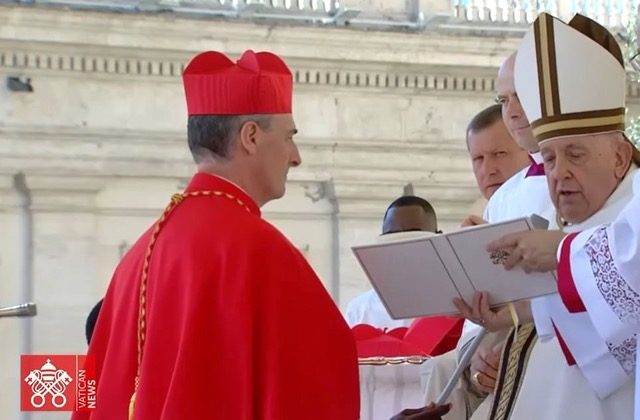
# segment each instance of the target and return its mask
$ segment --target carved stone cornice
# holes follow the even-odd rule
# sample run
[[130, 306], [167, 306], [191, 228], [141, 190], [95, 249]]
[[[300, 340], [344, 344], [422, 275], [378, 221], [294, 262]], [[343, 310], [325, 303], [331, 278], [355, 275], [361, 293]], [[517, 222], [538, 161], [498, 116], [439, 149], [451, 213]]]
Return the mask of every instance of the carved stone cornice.
[[[476, 93], [492, 95], [495, 90], [494, 80], [497, 67], [504, 58], [517, 47], [521, 33], [517, 31], [499, 34], [480, 30], [464, 33], [464, 25], [456, 32], [447, 31], [418, 33], [366, 31], [311, 26], [261, 25], [244, 22], [189, 19], [169, 15], [165, 16], [54, 9], [30, 6], [0, 5], [0, 69], [33, 73], [48, 72], [63, 72], [87, 77], [156, 78], [160, 81], [177, 82], [187, 60], [197, 51], [216, 49], [238, 56], [248, 45], [257, 50], [272, 50], [284, 56], [294, 71], [295, 80], [299, 86], [317, 86], [352, 89], [410, 90], [415, 93], [436, 91]], [[636, 83], [629, 83], [628, 95], [635, 98], [640, 94]]]
[[[96, 215], [115, 216], [157, 217], [168, 201], [172, 193], [179, 191], [184, 187], [184, 179], [175, 177], [155, 178], [118, 177], [90, 175], [45, 175], [26, 172], [26, 182], [32, 197], [32, 209], [37, 212], [56, 212], [87, 213]], [[315, 180], [294, 178], [289, 181], [285, 198], [268, 204], [264, 210], [266, 217], [285, 217], [289, 219], [312, 220], [336, 214], [344, 218], [367, 218], [378, 219], [391, 201], [402, 195], [404, 182], [372, 182], [368, 180]], [[471, 183], [439, 183], [413, 182], [417, 194], [428, 199], [437, 209], [443, 220], [461, 220], [465, 215], [466, 210], [479, 193]], [[17, 196], [12, 183], [12, 173], [0, 174], [0, 212], [16, 207]], [[117, 182], [125, 186], [130, 181], [132, 186], [118, 190]]]
[[[4, 171], [13, 172], [24, 170], [43, 176], [102, 176], [188, 178], [194, 169], [186, 144], [183, 133], [146, 130], [93, 129], [64, 127], [51, 128], [23, 127], [6, 127], [0, 127], [0, 135], [5, 145], [5, 150], [0, 156], [1, 165]], [[444, 181], [468, 183], [472, 178], [466, 151], [462, 142], [456, 139], [445, 140], [434, 135], [419, 141], [337, 139], [333, 142], [318, 138], [297, 138], [304, 162], [300, 168], [292, 170], [290, 176], [293, 181], [340, 179], [353, 180], [393, 180], [402, 177], [402, 182], [419, 181], [439, 182]]]
[[301, 86], [316, 86], [353, 89], [411, 90], [415, 92], [448, 91], [481, 92], [489, 94], [494, 91], [495, 66], [516, 44], [500, 37], [484, 43], [476, 37], [444, 36], [434, 33], [422, 34], [383, 32], [367, 32], [333, 28], [270, 26], [239, 22], [209, 21], [138, 14], [120, 14], [73, 10], [69, 11], [34, 7], [0, 5], [0, 69], [31, 74], [64, 72], [82, 77], [154, 78], [177, 83], [186, 62], [197, 50], [216, 49], [238, 56], [248, 45], [257, 50], [273, 50], [284, 56], [292, 68], [296, 82]]
[[[380, 219], [384, 211], [391, 202], [403, 194], [403, 188], [405, 184], [399, 181], [393, 182], [383, 182], [332, 180], [336, 202], [338, 203], [338, 213], [341, 218], [354, 218], [359, 219], [363, 218]], [[477, 188], [472, 182], [413, 182], [415, 194], [426, 199], [436, 208], [439, 220], [460, 222], [466, 215], [466, 211], [479, 194]]]
[[[375, 200], [342, 200], [340, 204], [340, 211], [337, 213], [340, 220], [345, 220], [354, 219], [358, 220], [365, 219], [381, 221], [385, 210], [392, 200], [400, 196], [398, 195], [388, 200], [379, 199]], [[477, 198], [477, 194], [455, 200], [446, 200], [435, 198], [431, 198], [423, 193], [419, 195], [428, 199], [436, 211], [439, 223], [458, 226], [468, 215], [468, 210]]]
[[[373, 63], [359, 63], [355, 65], [347, 65], [343, 62], [329, 62], [317, 63], [293, 59], [288, 61], [293, 71], [295, 83], [302, 89], [317, 87], [337, 89], [364, 89], [380, 91], [409, 91], [413, 94], [430, 94], [434, 92], [474, 94], [493, 96], [495, 91], [495, 76], [497, 67], [477, 67], [465, 68], [434, 64], [426, 65], [408, 65], [397, 68], [393, 66], [383, 70]], [[166, 58], [156, 58], [154, 53], [146, 57], [144, 51], [138, 52], [137, 57], [127, 56], [127, 51], [107, 51], [97, 54], [93, 52], [80, 50], [72, 52], [59, 51], [50, 49], [46, 51], [34, 51], [31, 42], [24, 45], [11, 45], [0, 38], [0, 69], [8, 73], [33, 75], [62, 73], [85, 78], [99, 78], [104, 77], [130, 79], [135, 78], [155, 79], [159, 82], [172, 83], [179, 83], [182, 70], [190, 55], [173, 60]], [[640, 95], [640, 87], [630, 74], [627, 92], [628, 96], [635, 99]]]
[[[398, 90], [411, 90], [415, 95], [421, 92], [444, 91], [493, 94], [495, 90], [494, 76], [496, 68], [478, 68], [471, 74], [459, 74], [460, 70], [446, 66], [406, 66], [402, 69], [380, 69], [375, 65], [369, 66], [365, 63], [349, 66], [336, 62], [330, 67], [325, 63], [302, 62], [298, 60], [289, 60], [296, 84], [302, 87], [313, 86], [351, 89]], [[9, 45], [0, 39], [0, 69], [19, 74], [23, 73], [31, 76], [50, 73], [54, 74], [63, 73], [85, 78], [98, 77], [105, 77], [129, 79], [141, 77], [157, 79], [164, 82], [179, 83], [181, 73], [189, 56], [185, 55], [183, 59], [170, 60], [166, 58], [144, 57], [127, 57], [125, 52], [113, 52], [109, 55], [81, 51], [67, 52], [48, 49], [48, 51], [30, 51], [31, 45]]]

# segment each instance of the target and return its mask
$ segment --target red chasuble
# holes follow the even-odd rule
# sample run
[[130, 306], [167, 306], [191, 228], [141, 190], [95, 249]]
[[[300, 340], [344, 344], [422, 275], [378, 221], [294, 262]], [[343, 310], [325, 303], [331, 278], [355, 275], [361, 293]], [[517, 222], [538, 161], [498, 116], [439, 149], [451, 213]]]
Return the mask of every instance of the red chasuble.
[[[186, 197], [169, 215], [159, 234], [150, 261], [146, 310], [146, 334], [134, 415], [136, 420], [243, 419], [302, 419], [351, 420], [359, 417], [359, 392], [356, 347], [350, 330], [314, 272], [300, 253], [279, 231], [260, 217], [260, 210], [248, 196], [228, 181], [206, 174], [196, 174], [186, 191], [217, 191], [220, 195]], [[89, 350], [96, 357], [98, 380], [97, 410], [92, 413], [75, 413], [73, 419], [114, 420], [127, 419], [137, 366], [138, 327], [141, 269], [151, 234], [151, 229], [141, 237], [117, 267], [105, 298]]]

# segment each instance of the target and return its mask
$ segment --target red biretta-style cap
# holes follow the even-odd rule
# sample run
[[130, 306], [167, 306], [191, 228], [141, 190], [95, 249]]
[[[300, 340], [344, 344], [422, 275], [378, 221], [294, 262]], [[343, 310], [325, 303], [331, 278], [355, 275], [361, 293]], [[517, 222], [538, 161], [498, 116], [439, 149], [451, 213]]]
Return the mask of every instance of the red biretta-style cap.
[[193, 58], [184, 71], [183, 80], [189, 116], [198, 115], [238, 115], [261, 114], [287, 114], [292, 112], [292, 88], [293, 84], [291, 72], [283, 60], [273, 53], [247, 50], [235, 64], [221, 52], [211, 51], [203, 52]]

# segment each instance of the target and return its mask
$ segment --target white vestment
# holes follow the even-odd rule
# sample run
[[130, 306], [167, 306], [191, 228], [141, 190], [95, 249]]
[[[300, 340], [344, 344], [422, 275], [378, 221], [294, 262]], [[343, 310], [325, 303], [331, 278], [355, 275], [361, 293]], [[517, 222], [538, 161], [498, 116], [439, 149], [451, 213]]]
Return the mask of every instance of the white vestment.
[[[547, 181], [544, 175], [527, 176], [531, 168], [529, 165], [507, 180], [491, 197], [485, 209], [483, 218], [490, 223], [495, 223], [517, 218], [529, 216], [535, 214], [547, 218], [553, 215], [553, 205], [549, 197]], [[530, 156], [537, 164], [542, 164], [542, 159], [540, 153], [535, 153]]]
[[[412, 364], [366, 365], [360, 365], [359, 371], [360, 377], [360, 395], [361, 405], [360, 420], [386, 420], [406, 407], [416, 407], [421, 405], [424, 393], [421, 378], [421, 369], [427, 376], [429, 372], [428, 366], [430, 359], [421, 365]], [[380, 298], [373, 288], [355, 298], [348, 304], [345, 316], [348, 324], [352, 327], [358, 324], [368, 324], [381, 329], [392, 329], [400, 327], [408, 327], [415, 319], [395, 320], [391, 318]], [[379, 236], [378, 240], [382, 242], [418, 237], [431, 236], [435, 233], [422, 231], [408, 231]]]
[[[539, 339], [533, 347], [511, 416], [515, 420], [550, 420], [571, 419], [592, 420], [631, 419], [633, 410], [633, 382], [616, 349], [611, 347], [599, 336], [587, 313], [570, 314], [557, 293], [548, 297], [537, 299], [536, 303], [543, 302], [533, 311]], [[580, 231], [615, 219], [632, 197], [632, 175], [634, 167], [610, 197], [601, 210], [583, 223], [566, 227], [565, 231]], [[559, 331], [577, 364], [572, 366], [568, 364], [554, 332], [553, 325]]]
[[[636, 172], [634, 183], [634, 196], [613, 223], [595, 227], [583, 231], [572, 240], [569, 250], [569, 260], [570, 274], [577, 291], [597, 331], [611, 349], [619, 349], [617, 353], [628, 371], [633, 368], [633, 362], [637, 356], [637, 334], [640, 328], [640, 173]], [[636, 383], [636, 408], [635, 419], [640, 420], [640, 399], [638, 383]], [[559, 250], [559, 260], [562, 265], [564, 256], [560, 257], [561, 246]], [[640, 376], [636, 370], [636, 381]], [[640, 363], [635, 363], [637, 369]]]
[[378, 328], [387, 329], [409, 326], [415, 319], [401, 319], [395, 320], [391, 318], [378, 295], [374, 289], [370, 290], [361, 294], [355, 298], [349, 303], [345, 312], [345, 318], [349, 326], [352, 327], [358, 324], [368, 324]]
[[[545, 175], [527, 176], [531, 169], [529, 165], [514, 175], [493, 193], [486, 207], [483, 218], [490, 223], [495, 223], [536, 214], [548, 220], [556, 214], [549, 196], [547, 183]], [[477, 406], [478, 397], [469, 390], [469, 384], [464, 380], [460, 380], [449, 401], [454, 405], [450, 413], [444, 416], [442, 420], [467, 420]], [[427, 384], [426, 402], [435, 401], [439, 394], [444, 388], [455, 367], [451, 361], [453, 356], [448, 354], [434, 358], [432, 366], [433, 371]], [[461, 338], [455, 351], [457, 361], [465, 347], [476, 335], [479, 329], [478, 325], [466, 320]], [[491, 395], [476, 409], [484, 413], [488, 413], [491, 405], [492, 399]], [[540, 153], [530, 155], [536, 164], [542, 164]], [[446, 357], [443, 361], [439, 362], [439, 357]], [[488, 335], [485, 340], [491, 339]]]
[[[407, 407], [419, 406], [421, 401], [422, 387], [420, 380], [420, 366], [407, 364], [408, 365], [364, 366], [359, 366], [361, 410], [360, 415], [361, 420], [376, 420], [387, 419], [398, 412]], [[358, 324], [367, 324], [384, 329], [391, 329], [410, 325], [413, 319], [395, 320], [391, 318], [375, 290], [372, 289], [354, 298], [348, 305], [345, 315], [348, 324], [352, 327]]]

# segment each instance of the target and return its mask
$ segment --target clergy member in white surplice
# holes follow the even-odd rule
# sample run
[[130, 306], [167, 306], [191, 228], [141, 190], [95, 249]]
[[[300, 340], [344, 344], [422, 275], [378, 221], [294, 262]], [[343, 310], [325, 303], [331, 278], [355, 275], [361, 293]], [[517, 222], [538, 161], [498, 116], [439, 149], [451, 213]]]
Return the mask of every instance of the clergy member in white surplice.
[[[515, 70], [516, 90], [540, 146], [551, 197], [557, 210], [557, 221], [565, 232], [580, 231], [615, 219], [632, 197], [632, 178], [637, 168], [631, 158], [639, 159], [638, 153], [624, 136], [624, 125], [626, 78], [621, 52], [613, 36], [597, 23], [577, 14], [568, 25], [543, 12], [525, 36], [517, 54]], [[546, 298], [533, 314], [538, 337], [536, 343], [511, 342], [512, 351], [525, 356], [519, 359], [506, 348], [494, 404], [489, 414], [491, 419], [578, 419], [597, 420], [631, 418], [633, 409], [633, 362], [628, 355], [635, 347], [635, 337], [629, 334], [617, 343], [611, 343], [601, 337], [586, 313], [570, 314], [557, 294]], [[460, 307], [470, 319], [483, 320], [485, 326], [492, 328], [508, 324], [508, 311], [502, 309], [495, 312], [488, 310], [486, 294], [474, 300], [474, 307]], [[525, 368], [511, 364], [511, 360], [524, 361]], [[512, 254], [520, 252], [517, 248], [511, 250]]]
[[515, 52], [503, 62], [499, 69], [496, 81], [497, 94], [496, 101], [502, 106], [502, 119], [508, 131], [518, 145], [529, 152], [531, 164], [522, 169], [506, 181], [491, 197], [483, 215], [486, 222], [493, 223], [499, 222], [536, 213], [540, 215], [547, 214], [553, 206], [549, 198], [548, 190], [544, 174], [544, 168], [538, 144], [533, 134], [530, 124], [520, 103], [515, 89], [514, 78]]
[[[512, 53], [500, 67], [496, 83], [497, 91], [497, 102], [501, 104], [503, 120], [514, 140], [529, 152], [531, 164], [514, 175], [498, 189], [489, 201], [484, 213], [484, 219], [489, 223], [496, 223], [536, 214], [550, 221], [554, 218], [555, 210], [550, 198], [539, 148], [526, 115], [519, 101], [514, 82], [515, 53]], [[478, 360], [481, 355], [475, 354], [469, 370], [469, 378], [472, 387], [484, 393], [487, 397], [476, 409], [479, 413], [473, 418], [485, 418], [494, 403], [494, 390], [498, 372], [492, 372], [493, 378], [484, 372], [492, 369], [485, 366], [482, 370], [483, 360]], [[482, 353], [485, 342], [494, 344], [493, 352], [501, 352], [507, 330], [501, 333], [493, 333], [488, 335], [476, 353]], [[467, 334], [460, 338], [459, 354], [476, 334]], [[535, 331], [528, 325], [529, 334], [535, 338]], [[464, 420], [464, 418], [458, 419], [443, 417], [448, 420]], [[474, 412], [469, 412], [467, 418], [471, 418]], [[451, 413], [457, 410], [453, 407]], [[490, 341], [493, 336], [494, 342]]]
[[[497, 101], [502, 107], [502, 120], [509, 133], [518, 145], [529, 152], [530, 164], [514, 174], [491, 195], [483, 215], [484, 222], [496, 223], [536, 214], [549, 220], [554, 214], [554, 208], [549, 196], [547, 184], [544, 174], [544, 168], [537, 141], [534, 136], [524, 111], [522, 108], [515, 90], [514, 77], [515, 53], [507, 58], [500, 67], [496, 83], [497, 89]], [[459, 348], [467, 344], [475, 335], [478, 329], [471, 327], [465, 323], [465, 333], [461, 338]], [[483, 376], [481, 372], [474, 380], [482, 385]], [[469, 135], [472, 125], [471, 123], [467, 131], [467, 141], [469, 144]], [[471, 372], [472, 377], [478, 372]]]
[[[534, 213], [548, 218], [553, 212], [553, 205], [550, 200], [537, 143], [515, 92], [513, 77], [515, 54], [511, 54], [499, 68], [497, 80], [497, 100], [500, 106], [493, 106], [476, 115], [470, 122], [466, 131], [467, 145], [479, 188], [489, 200], [483, 216], [485, 221], [495, 223], [530, 215]], [[487, 334], [474, 355], [471, 364], [449, 398], [452, 405], [450, 412], [444, 416], [443, 420], [467, 420], [477, 408], [491, 405], [493, 389], [501, 350], [507, 331]], [[477, 325], [467, 321], [456, 350], [434, 358], [429, 366], [430, 370], [426, 387], [426, 402], [435, 401], [446, 385], [466, 347], [479, 331]], [[514, 141], [522, 150], [510, 152], [510, 156], [504, 156], [511, 160], [522, 159], [517, 167], [502, 168], [501, 174], [512, 174], [499, 188], [489, 191], [482, 186], [492, 181], [482, 182], [482, 171], [476, 168], [486, 163], [477, 160], [496, 159], [495, 165], [501, 165], [500, 158], [505, 145]], [[481, 150], [496, 154], [498, 158], [481, 156]], [[465, 222], [471, 224], [483, 222], [469, 216]], [[495, 137], [497, 131], [507, 138], [501, 141]], [[529, 151], [529, 159], [523, 151]]]

